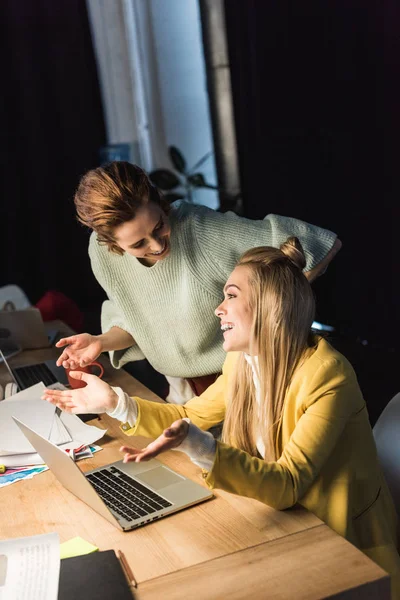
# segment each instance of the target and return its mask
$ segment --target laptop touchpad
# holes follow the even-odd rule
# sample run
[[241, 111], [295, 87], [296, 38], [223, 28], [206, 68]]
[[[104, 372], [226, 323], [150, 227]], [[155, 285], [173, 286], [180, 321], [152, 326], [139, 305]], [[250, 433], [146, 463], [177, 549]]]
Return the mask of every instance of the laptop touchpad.
[[135, 478], [154, 489], [159, 489], [175, 484], [182, 482], [184, 478], [174, 473], [163, 467], [157, 467], [157, 468], [150, 470], [140, 474], [135, 474]]

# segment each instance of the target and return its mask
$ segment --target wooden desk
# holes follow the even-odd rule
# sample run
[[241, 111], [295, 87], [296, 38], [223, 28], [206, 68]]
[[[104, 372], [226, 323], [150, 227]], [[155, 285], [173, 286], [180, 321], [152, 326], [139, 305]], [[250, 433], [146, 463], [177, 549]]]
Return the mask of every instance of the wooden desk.
[[[328, 528], [314, 515], [299, 507], [283, 512], [276, 511], [254, 500], [239, 497], [217, 490], [213, 499], [130, 532], [121, 532], [67, 491], [49, 471], [0, 490], [0, 540], [57, 531], [62, 542], [79, 535], [103, 550], [114, 548], [123, 551], [140, 586], [134, 597], [144, 600], [156, 598], [188, 598], [187, 587], [190, 583], [197, 598], [244, 597], [244, 584], [254, 598], [263, 598], [267, 583], [279, 598], [321, 598], [365, 585], [378, 587], [380, 600], [387, 598], [387, 575], [360, 552]], [[118, 423], [104, 415], [92, 423], [108, 431], [99, 443], [104, 449], [78, 465], [85, 471], [120, 459], [119, 447], [128, 441], [142, 447], [148, 442], [144, 437], [128, 438], [120, 431]], [[106, 367], [105, 378], [109, 383], [123, 387], [128, 393], [161, 402], [163, 401], [125, 372], [113, 369], [104, 357], [100, 360]], [[199, 471], [183, 453], [171, 451], [161, 456], [161, 460], [174, 469], [198, 482], [202, 482]], [[33, 358], [43, 360], [57, 355], [55, 348], [24, 353], [11, 359], [14, 365], [25, 363]], [[297, 591], [295, 595], [287, 595], [289, 579]], [[319, 592], [322, 574], [325, 582]], [[291, 567], [297, 560], [298, 567]], [[238, 583], [239, 574], [243, 581]]]

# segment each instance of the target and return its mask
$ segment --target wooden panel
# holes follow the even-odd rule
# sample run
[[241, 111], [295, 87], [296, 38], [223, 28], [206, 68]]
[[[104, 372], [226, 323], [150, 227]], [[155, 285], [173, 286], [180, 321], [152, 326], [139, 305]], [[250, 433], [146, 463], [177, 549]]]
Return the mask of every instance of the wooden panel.
[[184, 598], [196, 598], [196, 600], [215, 600], [219, 599], [240, 600], [244, 598], [278, 600], [316, 600], [322, 598], [334, 598], [346, 600], [357, 600], [365, 597], [371, 600], [390, 600], [390, 578], [384, 571], [348, 542], [336, 534], [324, 524], [302, 532], [244, 550], [173, 573], [141, 584], [136, 595], [139, 600], [176, 600]]

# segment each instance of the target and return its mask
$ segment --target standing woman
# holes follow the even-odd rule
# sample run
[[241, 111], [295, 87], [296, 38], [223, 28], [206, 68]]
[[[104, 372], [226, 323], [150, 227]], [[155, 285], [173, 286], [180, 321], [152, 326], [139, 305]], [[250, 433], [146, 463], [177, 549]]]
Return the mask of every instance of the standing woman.
[[109, 297], [102, 307], [102, 335], [94, 336], [86, 333], [59, 340], [57, 347], [66, 347], [57, 363], [69, 369], [91, 363], [102, 351], [108, 351], [114, 367], [119, 368], [128, 362], [146, 358], [156, 370], [167, 377], [170, 385], [169, 401], [183, 403], [195, 395], [200, 395], [216, 378], [221, 371], [224, 355], [221, 345], [222, 337], [213, 309], [220, 300], [222, 287], [241, 254], [249, 248], [262, 245], [278, 246], [291, 235], [296, 235], [304, 246], [306, 257], [305, 274], [310, 281], [323, 272], [342, 245], [334, 233], [292, 218], [270, 215], [260, 222], [238, 217], [232, 213], [221, 213], [185, 202], [176, 202], [168, 206], [142, 169], [127, 162], [115, 162], [88, 172], [81, 181], [74, 197], [79, 221], [94, 231], [90, 237], [89, 252], [94, 275]]
[[[322, 338], [310, 335], [314, 314], [314, 300], [311, 288], [302, 271], [306, 262], [298, 239], [291, 238], [279, 250], [274, 248], [254, 248], [245, 253], [229, 278], [224, 289], [225, 299], [216, 310], [224, 336], [223, 349], [228, 352], [221, 377], [199, 397], [193, 399], [184, 406], [157, 403], [127, 396], [118, 388], [113, 389], [95, 376], [79, 373], [74, 374], [88, 383], [84, 389], [68, 391], [46, 390], [45, 398], [70, 412], [105, 412], [122, 421], [122, 430], [129, 435], [141, 435], [156, 439], [143, 450], [123, 446], [124, 462], [147, 460], [170, 448], [176, 448], [185, 452], [202, 468], [205, 482], [209, 487], [256, 499], [276, 509], [283, 510], [299, 503], [360, 549], [392, 576], [392, 598], [400, 600], [400, 564], [396, 536], [397, 519], [393, 503], [378, 462], [376, 449], [365, 403], [354, 372], [348, 361]], [[206, 430], [223, 420], [222, 441], [217, 441]]]

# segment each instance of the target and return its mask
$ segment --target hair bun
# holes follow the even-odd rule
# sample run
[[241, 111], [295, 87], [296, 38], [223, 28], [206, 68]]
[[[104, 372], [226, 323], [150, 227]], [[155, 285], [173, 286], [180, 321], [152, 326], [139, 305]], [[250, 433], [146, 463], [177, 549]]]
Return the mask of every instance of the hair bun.
[[293, 236], [288, 238], [282, 245], [281, 243], [280, 249], [286, 257], [290, 259], [293, 264], [301, 270], [305, 269], [306, 261], [304, 251], [302, 245], [297, 237]]

